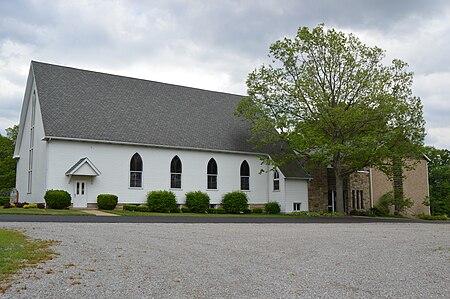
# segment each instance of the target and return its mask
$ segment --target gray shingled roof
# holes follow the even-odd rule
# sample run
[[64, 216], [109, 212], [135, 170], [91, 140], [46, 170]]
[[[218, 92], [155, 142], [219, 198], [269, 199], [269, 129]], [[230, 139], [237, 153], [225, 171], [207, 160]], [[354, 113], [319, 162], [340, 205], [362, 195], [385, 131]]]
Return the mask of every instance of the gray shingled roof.
[[45, 136], [143, 144], [150, 145], [182, 147], [201, 149], [236, 151], [255, 153], [260, 152], [247, 140], [252, 136], [244, 122], [234, 116], [235, 107], [243, 96], [174, 85], [54, 65], [32, 61], [32, 69], [35, 77], [45, 132]]

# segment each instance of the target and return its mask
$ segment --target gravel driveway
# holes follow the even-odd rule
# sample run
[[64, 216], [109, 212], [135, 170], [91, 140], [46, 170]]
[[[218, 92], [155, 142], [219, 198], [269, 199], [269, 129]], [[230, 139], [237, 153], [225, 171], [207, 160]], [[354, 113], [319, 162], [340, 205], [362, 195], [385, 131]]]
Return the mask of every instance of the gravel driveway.
[[2, 298], [368, 298], [450, 298], [450, 225], [442, 224], [391, 223], [357, 224], [207, 224], [47, 223], [0, 223], [1, 228], [25, 228], [26, 234], [34, 238], [60, 240], [61, 244], [53, 248], [61, 255], [38, 268], [26, 270], [19, 276], [18, 281]]

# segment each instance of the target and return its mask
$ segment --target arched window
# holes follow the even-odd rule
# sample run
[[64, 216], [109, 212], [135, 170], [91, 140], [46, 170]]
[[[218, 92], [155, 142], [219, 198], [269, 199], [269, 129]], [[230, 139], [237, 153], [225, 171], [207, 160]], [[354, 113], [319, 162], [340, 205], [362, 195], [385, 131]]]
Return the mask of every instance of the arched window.
[[142, 188], [142, 180], [143, 164], [142, 159], [138, 153], [135, 153], [132, 157], [130, 161], [130, 187]]
[[244, 160], [241, 165], [240, 170], [241, 188], [241, 190], [249, 190], [249, 185], [250, 169], [248, 164], [246, 160]]
[[180, 158], [177, 156], [176, 156], [172, 159], [170, 167], [171, 177], [171, 188], [181, 188], [181, 180], [182, 168], [182, 164]]
[[217, 189], [217, 178], [218, 170], [216, 161], [212, 158], [211, 158], [208, 163], [207, 166], [207, 189]]
[[274, 170], [273, 188], [274, 191], [278, 191], [280, 190], [279, 173], [277, 170]]

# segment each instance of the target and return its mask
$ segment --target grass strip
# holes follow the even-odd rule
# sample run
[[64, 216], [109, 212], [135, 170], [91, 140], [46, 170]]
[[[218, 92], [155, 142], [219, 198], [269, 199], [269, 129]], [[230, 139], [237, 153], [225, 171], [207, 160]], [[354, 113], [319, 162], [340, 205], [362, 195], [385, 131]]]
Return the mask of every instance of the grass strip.
[[0, 293], [4, 293], [12, 284], [13, 280], [13, 275], [17, 273], [25, 267], [32, 267], [44, 262], [53, 258], [57, 254], [50, 247], [58, 243], [57, 241], [47, 240], [36, 240], [28, 238], [22, 233], [18, 231], [5, 229], [0, 229]]
[[75, 210], [67, 210], [45, 209], [39, 209], [35, 208], [31, 209], [15, 208], [8, 208], [0, 207], [0, 214], [6, 214], [27, 215], [59, 215], [80, 216], [85, 216], [90, 215], [81, 211]]

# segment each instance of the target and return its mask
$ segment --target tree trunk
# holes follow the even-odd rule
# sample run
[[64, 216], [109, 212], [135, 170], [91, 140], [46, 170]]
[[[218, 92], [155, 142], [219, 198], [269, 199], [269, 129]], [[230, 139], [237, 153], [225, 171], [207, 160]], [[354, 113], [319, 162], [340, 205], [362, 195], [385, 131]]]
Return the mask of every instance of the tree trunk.
[[335, 169], [336, 187], [336, 204], [335, 209], [337, 212], [341, 212], [344, 213], [344, 205], [343, 186], [343, 179], [339, 173], [339, 171]]

